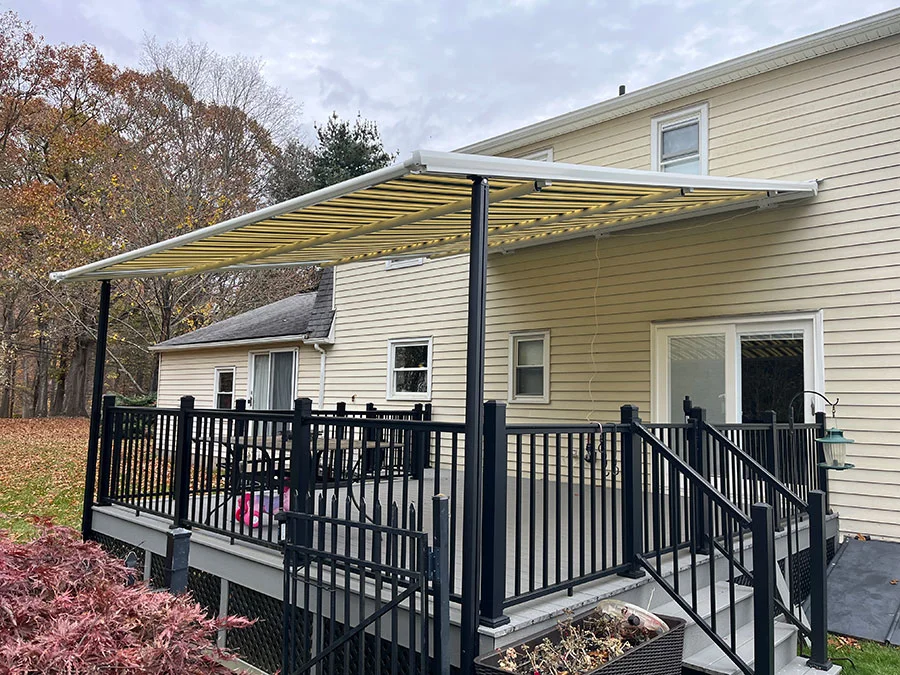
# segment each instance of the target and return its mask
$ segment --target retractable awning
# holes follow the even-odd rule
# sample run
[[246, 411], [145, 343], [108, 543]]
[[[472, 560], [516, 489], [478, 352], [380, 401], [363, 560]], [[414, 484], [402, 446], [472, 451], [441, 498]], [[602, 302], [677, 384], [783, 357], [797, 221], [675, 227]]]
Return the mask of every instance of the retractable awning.
[[135, 250], [50, 276], [58, 281], [194, 274], [211, 271], [269, 268], [312, 264], [331, 265], [379, 258], [413, 256], [445, 257], [469, 251], [471, 176], [489, 178], [488, 250], [504, 250], [588, 234], [597, 234], [729, 210], [754, 208], [816, 195], [817, 182], [778, 181], [710, 176], [695, 176], [418, 150], [406, 161], [234, 219]]

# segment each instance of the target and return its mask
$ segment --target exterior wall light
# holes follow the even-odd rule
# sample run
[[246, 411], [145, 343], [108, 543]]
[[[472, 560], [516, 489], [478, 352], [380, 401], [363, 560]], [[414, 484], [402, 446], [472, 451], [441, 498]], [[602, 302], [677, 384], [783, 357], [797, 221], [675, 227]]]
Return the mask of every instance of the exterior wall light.
[[821, 444], [824, 461], [818, 463], [818, 467], [829, 470], [844, 470], [854, 468], [854, 465], [846, 462], [846, 444], [855, 443], [853, 439], [845, 437], [843, 431], [837, 427], [835, 420], [837, 405], [840, 401], [837, 397], [833, 403], [821, 393], [810, 390], [804, 390], [793, 397], [789, 405], [791, 425], [793, 422], [793, 407], [797, 398], [807, 394], [811, 394], [821, 397], [832, 409], [832, 427], [825, 432], [824, 436], [814, 439]]

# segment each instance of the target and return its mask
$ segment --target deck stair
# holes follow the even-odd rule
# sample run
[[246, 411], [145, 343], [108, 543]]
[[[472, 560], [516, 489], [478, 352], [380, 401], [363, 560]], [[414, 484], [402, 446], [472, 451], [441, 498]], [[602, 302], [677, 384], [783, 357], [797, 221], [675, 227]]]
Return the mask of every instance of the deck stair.
[[[684, 618], [686, 622], [683, 668], [685, 674], [724, 675], [739, 675], [741, 671], [683, 609], [650, 576], [637, 580], [612, 577], [582, 587], [569, 598], [560, 598], [551, 612], [539, 612], [546, 607], [540, 601], [510, 612], [512, 623], [497, 631], [481, 631], [495, 634], [494, 648], [499, 648], [551, 626], [567, 612], [582, 613], [602, 599], [615, 598], [648, 608], [655, 613]], [[714, 584], [717, 633], [728, 642], [732, 615], [737, 626], [736, 639], [738, 655], [752, 668], [754, 655], [753, 594], [750, 586], [737, 586], [734, 592], [734, 609], [732, 613], [730, 591], [727, 582], [719, 581]], [[838, 675], [842, 668], [835, 664], [826, 672], [807, 666], [807, 657], [798, 655], [798, 628], [780, 619], [775, 620], [775, 672], [779, 675]], [[709, 585], [709, 558], [704, 556], [697, 566], [697, 612], [709, 624], [712, 615]], [[692, 573], [688, 563], [679, 564], [680, 586], [687, 591], [683, 598], [690, 603]], [[670, 562], [664, 578], [671, 585], [675, 573]], [[716, 578], [724, 571], [723, 560], [717, 558]], [[784, 532], [775, 536], [783, 539]]]

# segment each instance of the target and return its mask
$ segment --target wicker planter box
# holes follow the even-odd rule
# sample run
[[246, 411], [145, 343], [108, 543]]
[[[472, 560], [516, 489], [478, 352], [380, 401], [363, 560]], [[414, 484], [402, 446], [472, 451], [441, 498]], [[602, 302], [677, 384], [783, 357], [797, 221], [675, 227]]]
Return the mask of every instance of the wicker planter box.
[[[659, 615], [671, 629], [667, 633], [654, 637], [622, 655], [611, 660], [592, 672], [602, 675], [681, 675], [685, 624], [683, 619]], [[559, 640], [559, 629], [554, 627], [526, 640], [506, 646], [489, 654], [477, 657], [474, 662], [476, 675], [511, 675], [506, 671], [502, 670], [498, 665], [504, 651], [510, 647], [533, 646], [548, 638], [552, 643]]]

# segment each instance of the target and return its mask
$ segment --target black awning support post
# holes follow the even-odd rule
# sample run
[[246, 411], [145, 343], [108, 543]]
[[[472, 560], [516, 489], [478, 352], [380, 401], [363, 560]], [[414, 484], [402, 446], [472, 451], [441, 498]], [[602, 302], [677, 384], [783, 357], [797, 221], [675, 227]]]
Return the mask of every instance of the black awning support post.
[[478, 637], [481, 543], [482, 466], [484, 406], [485, 328], [488, 209], [489, 184], [486, 178], [475, 175], [472, 179], [470, 256], [469, 270], [465, 422], [464, 493], [461, 630], [460, 668], [463, 675], [472, 673], [473, 661], [478, 651]]
[[85, 540], [90, 538], [92, 531], [92, 511], [96, 482], [97, 464], [99, 449], [103, 388], [105, 377], [105, 370], [111, 289], [110, 280], [102, 280], [101, 286], [96, 345], [89, 434], [85, 479], [82, 525], [82, 535]]

